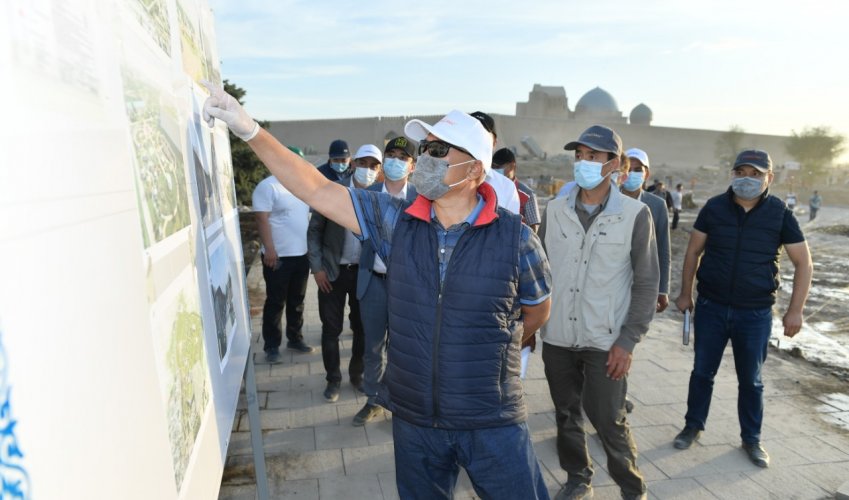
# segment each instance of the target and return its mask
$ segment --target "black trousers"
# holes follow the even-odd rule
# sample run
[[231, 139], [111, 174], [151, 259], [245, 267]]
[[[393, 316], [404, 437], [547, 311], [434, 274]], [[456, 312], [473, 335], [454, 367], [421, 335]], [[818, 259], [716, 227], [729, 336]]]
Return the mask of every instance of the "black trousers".
[[353, 342], [351, 359], [348, 368], [350, 381], [357, 383], [361, 383], [363, 375], [364, 332], [360, 315], [359, 302], [356, 297], [358, 267], [354, 265], [340, 265], [339, 275], [335, 281], [331, 282], [332, 290], [328, 293], [324, 293], [319, 288], [318, 295], [319, 316], [322, 323], [322, 332], [321, 339], [323, 363], [327, 374], [326, 381], [341, 382], [340, 355], [339, 338], [343, 329], [345, 301], [347, 295], [350, 311], [349, 318], [353, 335]]
[[671, 229], [676, 229], [678, 225], [679, 220], [679, 216], [680, 210], [676, 209], [673, 209], [673, 217], [671, 225]]
[[271, 268], [263, 264], [263, 274], [266, 285], [266, 299], [263, 310], [262, 332], [265, 351], [280, 347], [282, 340], [281, 322], [284, 309], [286, 314], [286, 337], [289, 342], [295, 342], [303, 340], [302, 333], [304, 302], [309, 274], [309, 263], [307, 255], [291, 257], [279, 257], [276, 268]]

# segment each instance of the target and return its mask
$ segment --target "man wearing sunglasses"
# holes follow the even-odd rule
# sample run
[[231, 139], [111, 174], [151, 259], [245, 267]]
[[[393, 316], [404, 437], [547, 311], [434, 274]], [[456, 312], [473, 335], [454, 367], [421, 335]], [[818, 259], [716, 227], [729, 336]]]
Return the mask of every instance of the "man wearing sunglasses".
[[620, 487], [623, 499], [646, 498], [646, 485], [636, 464], [637, 450], [626, 419], [625, 398], [633, 348], [645, 334], [654, 315], [658, 290], [658, 257], [649, 208], [644, 204], [621, 193], [609, 178], [620, 169], [622, 151], [621, 138], [608, 127], [595, 125], [583, 132], [578, 140], [570, 142], [563, 149], [575, 151], [574, 171], [576, 184], [565, 196], [551, 201], [545, 212], [539, 233], [552, 262], [559, 263], [553, 269], [552, 320], [540, 331], [543, 342], [542, 357], [556, 416], [558, 457], [561, 466], [568, 474], [568, 479], [556, 499], [591, 498], [593, 469], [587, 447], [582, 408], [600, 436], [607, 456], [610, 476]]
[[214, 117], [225, 121], [233, 132], [247, 142], [285, 187], [313, 208], [368, 241], [387, 265], [389, 321], [388, 365], [377, 401], [392, 412], [397, 487], [401, 498], [451, 498], [460, 467], [465, 468], [479, 497], [498, 499], [549, 498], [526, 426], [527, 414], [519, 374], [520, 346], [523, 335], [529, 336], [545, 322], [549, 314], [550, 268], [537, 236], [517, 216], [497, 207], [492, 187], [482, 181], [491, 165], [492, 139], [475, 117], [454, 110], [433, 126], [413, 119], [405, 127], [405, 136], [420, 142], [420, 154], [411, 181], [420, 195], [411, 203], [380, 192], [347, 189], [329, 181], [257, 125], [232, 96], [209, 84], [211, 96], [204, 104], [204, 117], [210, 124]]

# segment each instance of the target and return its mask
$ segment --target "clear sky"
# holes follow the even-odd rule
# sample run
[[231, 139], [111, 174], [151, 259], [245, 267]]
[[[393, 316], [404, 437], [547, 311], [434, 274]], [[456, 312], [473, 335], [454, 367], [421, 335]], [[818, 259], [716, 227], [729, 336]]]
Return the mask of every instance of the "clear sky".
[[428, 114], [442, 114], [454, 108], [514, 114], [516, 101], [525, 101], [534, 83], [564, 87], [572, 110], [582, 95], [598, 85], [612, 94], [626, 117], [638, 103], [645, 103], [655, 112], [653, 125], [724, 130], [736, 124], [748, 132], [787, 135], [808, 126], [827, 126], [849, 138], [849, 2], [842, 0], [771, 1], [725, 0], [700, 1], [622, 0], [499, 2], [470, 0], [416, 2], [308, 0], [254, 1], [208, 0], [215, 13], [217, 41], [223, 76], [247, 91], [246, 108], [255, 118], [271, 120]]

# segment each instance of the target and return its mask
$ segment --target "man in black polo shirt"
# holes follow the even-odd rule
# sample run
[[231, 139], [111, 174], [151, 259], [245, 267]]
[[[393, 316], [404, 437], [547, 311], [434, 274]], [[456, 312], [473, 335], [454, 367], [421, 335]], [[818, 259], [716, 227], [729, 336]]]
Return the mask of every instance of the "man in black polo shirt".
[[[783, 318], [784, 335], [792, 337], [801, 330], [803, 308], [811, 285], [812, 264], [808, 246], [793, 212], [780, 199], [767, 192], [773, 178], [772, 162], [766, 151], [745, 149], [735, 159], [731, 186], [725, 194], [711, 198], [700, 212], [694, 225], [684, 259], [681, 292], [675, 303], [681, 311], [694, 309], [695, 345], [695, 360], [689, 383], [688, 406], [684, 429], [675, 437], [674, 446], [680, 449], [688, 449], [705, 428], [716, 374], [727, 343], [731, 341], [739, 386], [738, 411], [743, 448], [753, 463], [761, 467], [768, 467], [769, 456], [760, 444], [763, 409], [763, 388], [761, 370], [766, 357], [772, 326], [772, 309], [779, 284], [779, 252], [783, 246], [795, 269], [790, 303]], [[694, 306], [693, 293], [694, 276], [698, 278], [698, 297]]]

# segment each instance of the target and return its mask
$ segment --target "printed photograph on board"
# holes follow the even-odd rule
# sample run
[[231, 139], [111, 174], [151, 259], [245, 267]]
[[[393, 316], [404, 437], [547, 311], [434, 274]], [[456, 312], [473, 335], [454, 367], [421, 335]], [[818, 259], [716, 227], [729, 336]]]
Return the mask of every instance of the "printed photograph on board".
[[236, 323], [236, 311], [234, 303], [234, 287], [239, 284], [235, 275], [234, 260], [230, 253], [226, 240], [222, 235], [211, 247], [209, 255], [209, 280], [210, 290], [215, 317], [215, 327], [218, 344], [219, 359], [223, 362], [228, 351]]
[[204, 347], [203, 324], [200, 309], [196, 276], [193, 267], [187, 267], [161, 295], [151, 309], [151, 315], [157, 366], [163, 398], [165, 404], [176, 484], [179, 491], [182, 486], [188, 464], [192, 454], [205, 410], [210, 400], [210, 382]]

